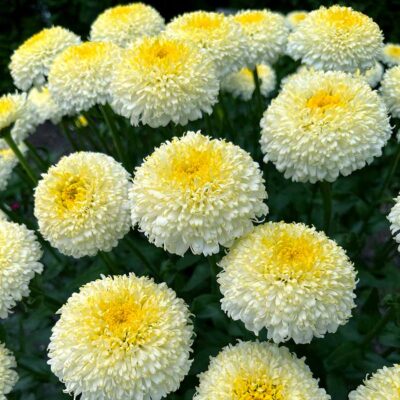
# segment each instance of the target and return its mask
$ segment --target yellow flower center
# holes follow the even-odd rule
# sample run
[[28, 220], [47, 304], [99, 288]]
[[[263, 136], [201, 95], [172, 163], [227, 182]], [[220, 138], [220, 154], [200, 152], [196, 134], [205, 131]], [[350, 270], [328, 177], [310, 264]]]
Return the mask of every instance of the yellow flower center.
[[326, 111], [328, 109], [339, 106], [343, 105], [342, 99], [339, 95], [323, 90], [321, 90], [308, 99], [306, 104], [308, 108], [322, 112]]
[[70, 61], [74, 62], [78, 60], [86, 62], [91, 62], [94, 58], [98, 56], [102, 57], [105, 55], [106, 45], [105, 43], [97, 42], [87, 42], [82, 44], [72, 46], [67, 49], [65, 53], [65, 61]]
[[6, 97], [1, 99], [0, 100], [0, 116], [2, 115], [6, 115], [13, 111], [15, 106], [14, 105], [14, 101], [13, 103], [12, 99]]
[[262, 242], [269, 253], [268, 261], [264, 267], [264, 273], [268, 275], [272, 275], [276, 276], [278, 280], [287, 281], [292, 279], [301, 280], [310, 274], [317, 277], [321, 272], [317, 268], [317, 260], [323, 257], [324, 253], [321, 244], [308, 235], [304, 234], [300, 235], [294, 235], [289, 232], [281, 231], [264, 238]]
[[389, 56], [396, 57], [394, 58], [400, 57], [400, 46], [396, 45], [388, 45], [385, 50], [386, 54], [388, 54]]
[[14, 155], [13, 151], [11, 149], [7, 148], [5, 149], [0, 149], [0, 158], [6, 158], [4, 159], [12, 158]]
[[236, 21], [241, 24], [251, 24], [258, 23], [262, 22], [265, 18], [265, 14], [263, 12], [259, 11], [255, 11], [253, 12], [240, 14], [234, 17], [235, 21]]
[[354, 26], [362, 24], [363, 21], [362, 14], [354, 11], [348, 8], [340, 7], [332, 7], [326, 11], [323, 16], [323, 19], [326, 23], [330, 24], [336, 28], [341, 29], [347, 30], [353, 28]]
[[189, 52], [189, 48], [185, 44], [171, 40], [155, 40], [155, 41], [143, 44], [138, 50], [133, 52], [132, 62], [139, 60], [140, 64], [144, 65], [148, 68], [155, 68], [165, 74], [180, 74], [181, 70], [185, 67], [185, 60]]
[[60, 216], [70, 212], [75, 212], [80, 211], [87, 207], [91, 200], [91, 194], [90, 185], [81, 177], [68, 174], [63, 174], [59, 176], [59, 182], [56, 186], [54, 195], [57, 200], [58, 210]]
[[186, 148], [184, 151], [173, 158], [171, 168], [168, 173], [170, 174], [169, 178], [179, 187], [193, 191], [204, 188], [206, 186], [210, 189], [212, 189], [214, 184], [220, 175], [222, 163], [222, 157], [219, 151], [201, 150], [194, 148]]
[[120, 21], [128, 22], [134, 13], [139, 13], [143, 11], [144, 5], [139, 3], [138, 4], [126, 5], [117, 6], [112, 8], [108, 11], [108, 15], [110, 19], [114, 20], [114, 22], [122, 22]]
[[210, 15], [206, 14], [195, 15], [187, 20], [185, 28], [187, 29], [191, 29], [204, 30], [208, 31], [216, 29], [221, 26], [222, 21], [225, 17], [222, 15]]
[[307, 13], [303, 12], [305, 13], [297, 13], [292, 16], [292, 21], [296, 24], [300, 23], [301, 22], [306, 18], [307, 14]]
[[153, 336], [153, 330], [160, 317], [159, 308], [155, 302], [145, 299], [139, 300], [132, 295], [126, 288], [116, 293], [106, 293], [103, 297], [92, 304], [93, 310], [93, 316], [98, 320], [99, 329], [93, 332], [94, 336], [105, 338], [109, 339], [112, 346], [131, 345], [142, 345], [148, 342]]
[[258, 378], [242, 377], [236, 378], [233, 384], [233, 400], [285, 400], [282, 393], [283, 389], [283, 386], [278, 384], [273, 383], [267, 376], [262, 376]]

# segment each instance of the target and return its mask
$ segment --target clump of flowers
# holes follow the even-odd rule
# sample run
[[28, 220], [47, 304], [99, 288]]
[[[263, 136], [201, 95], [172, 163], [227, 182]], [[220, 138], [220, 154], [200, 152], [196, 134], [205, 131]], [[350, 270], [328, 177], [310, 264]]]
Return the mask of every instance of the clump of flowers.
[[238, 23], [242, 28], [247, 40], [248, 50], [248, 60], [247, 64], [252, 68], [258, 64], [270, 64], [275, 62], [280, 55], [284, 53], [286, 47], [289, 30], [285, 22], [285, 18], [281, 14], [272, 12], [268, 10], [246, 10], [238, 13], [232, 17], [234, 21]]
[[73, 33], [66, 29], [61, 27], [53, 27], [44, 29], [31, 37], [15, 50], [11, 58], [10, 71], [16, 86], [22, 90], [28, 90], [32, 85], [40, 87], [45, 84], [49, 69], [55, 57], [66, 48], [80, 42], [80, 38]]
[[34, 212], [39, 224], [39, 229], [44, 238], [48, 241], [62, 253], [77, 258], [87, 255], [93, 256], [99, 251], [110, 251], [129, 230], [129, 208], [128, 191], [130, 186], [128, 173], [122, 166], [111, 157], [101, 153], [83, 152], [78, 152], [62, 158], [57, 165], [51, 167], [42, 177], [35, 191], [35, 205]]
[[193, 400], [220, 400], [269, 399], [273, 400], [298, 399], [329, 400], [330, 396], [326, 394], [325, 390], [318, 387], [318, 380], [313, 377], [309, 367], [305, 364], [304, 359], [299, 359], [286, 348], [269, 343], [249, 342], [241, 342], [234, 346], [226, 346], [214, 359], [212, 357], [208, 370], [200, 375], [200, 382]]
[[[229, 75], [222, 80], [220, 88], [236, 97], [240, 97], [244, 100], [250, 100], [255, 90], [255, 83], [252, 69], [244, 68], [237, 72]], [[261, 82], [260, 87], [260, 91], [263, 96], [268, 97], [271, 92], [276, 88], [276, 72], [268, 65], [256, 65], [258, 76]]]
[[184, 125], [189, 121], [201, 118], [203, 113], [211, 114], [213, 105], [217, 102], [219, 84], [213, 62], [210, 58], [193, 45], [180, 40], [161, 37], [143, 39], [132, 49], [125, 53], [120, 64], [116, 66], [111, 86], [112, 106], [116, 112], [130, 119], [133, 125], [137, 125], [141, 122], [152, 127], [166, 126], [170, 122]]
[[239, 237], [252, 229], [252, 220], [267, 214], [268, 208], [263, 202], [267, 197], [261, 172], [258, 166], [246, 152], [237, 146], [223, 140], [212, 139], [197, 132], [187, 132], [181, 139], [175, 138], [161, 145], [136, 170], [130, 195], [132, 208], [132, 224], [138, 225], [152, 243], [172, 253], [182, 255], [190, 248], [194, 254], [208, 254], [218, 253], [220, 246], [229, 246], [235, 238]]
[[197, 11], [184, 14], [173, 19], [166, 27], [165, 33], [167, 36], [184, 40], [189, 41], [207, 53], [214, 62], [216, 67], [217, 72], [221, 78], [228, 74], [239, 70], [246, 65], [249, 55], [248, 41], [244, 32], [240, 25], [231, 18], [227, 17], [220, 13]]
[[6, 318], [12, 309], [21, 298], [29, 295], [29, 283], [36, 273], [39, 274], [43, 271], [43, 266], [39, 261], [42, 255], [42, 251], [34, 233], [23, 226], [0, 218], [0, 318]]
[[188, 372], [191, 364], [190, 356], [193, 332], [189, 310], [184, 301], [176, 297], [176, 293], [164, 284], [156, 284], [150, 279], [131, 274], [100, 279], [89, 283], [82, 287], [78, 293], [73, 294], [59, 312], [60, 318], [53, 329], [49, 347], [49, 363], [52, 370], [65, 385], [67, 392], [84, 400], [94, 400], [159, 399], [178, 389], [180, 383]]
[[292, 339], [297, 343], [310, 343], [313, 337], [322, 337], [328, 332], [334, 332], [350, 318], [355, 296], [356, 273], [344, 250], [322, 233], [301, 224], [271, 223], [258, 226], [251, 232], [237, 240], [234, 245], [220, 263], [223, 270], [219, 275], [218, 280], [223, 297], [221, 301], [222, 309], [235, 320], [242, 320], [247, 328], [257, 334], [263, 327], [268, 329], [268, 338], [277, 343]]
[[133, 43], [138, 39], [147, 36], [153, 36], [159, 34], [164, 28], [164, 20], [160, 14], [151, 6], [141, 3], [132, 3], [125, 5], [119, 5], [106, 10], [98, 16], [91, 26], [90, 37], [91, 41], [97, 41], [112, 42], [122, 47], [127, 47]]
[[396, 400], [399, 398], [400, 388], [400, 364], [396, 364], [391, 367], [383, 367], [370, 376], [363, 384], [349, 394], [349, 400]]
[[322, 7], [317, 10], [310, 12], [306, 19], [300, 24], [296, 30], [289, 35], [287, 53], [296, 60], [300, 60], [304, 63], [317, 69], [328, 70], [340, 70], [348, 72], [354, 72], [358, 69], [363, 71], [372, 67], [380, 56], [383, 45], [383, 36], [378, 25], [369, 17], [348, 7], [344, 7], [335, 5], [329, 8]]
[[337, 71], [325, 72], [307, 70], [289, 77], [278, 96], [271, 102], [261, 121], [261, 144], [265, 162], [272, 161], [279, 171], [284, 172], [286, 178], [302, 182], [333, 181], [340, 175], [347, 175], [371, 162], [376, 157], [381, 155], [383, 147], [391, 135], [391, 129], [385, 105], [376, 92], [372, 90], [364, 79]]

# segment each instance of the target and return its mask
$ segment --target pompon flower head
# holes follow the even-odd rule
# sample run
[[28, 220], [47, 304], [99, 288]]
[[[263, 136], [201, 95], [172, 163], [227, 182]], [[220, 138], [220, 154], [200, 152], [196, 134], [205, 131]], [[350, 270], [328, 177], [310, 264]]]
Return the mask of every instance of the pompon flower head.
[[26, 94], [7, 94], [0, 97], [0, 131], [4, 129], [8, 128], [14, 124], [18, 118], [20, 118], [24, 110], [25, 105], [26, 101]]
[[318, 380], [313, 377], [309, 367], [305, 364], [304, 359], [299, 359], [285, 347], [279, 347], [273, 343], [245, 342], [239, 342], [236, 346], [226, 346], [216, 357], [211, 359], [208, 370], [199, 376], [200, 382], [193, 400], [273, 400], [296, 399], [329, 400], [330, 396], [326, 394], [325, 390], [318, 387]]
[[[0, 140], [0, 192], [6, 189], [9, 180], [11, 176], [14, 169], [18, 163], [18, 160], [14, 153], [8, 146], [4, 140]], [[26, 146], [22, 142], [17, 146], [23, 155], [27, 150]]]
[[211, 12], [198, 11], [183, 14], [173, 19], [166, 27], [165, 35], [191, 42], [208, 54], [215, 64], [218, 75], [222, 78], [228, 74], [239, 70], [244, 67], [249, 56], [248, 42], [245, 33], [238, 23], [231, 18], [227, 17], [221, 13]]
[[398, 65], [400, 64], [400, 44], [386, 43], [382, 50], [382, 53], [380, 58], [382, 62], [389, 66], [393, 66]]
[[309, 12], [305, 11], [292, 11], [286, 15], [286, 22], [288, 26], [289, 26], [291, 30], [295, 30], [298, 26], [298, 25], [304, 21], [307, 16], [308, 16]]
[[262, 201], [268, 197], [263, 184], [262, 174], [258, 166], [245, 151], [231, 143], [203, 136], [200, 132], [187, 132], [181, 139], [175, 138], [161, 145], [136, 170], [130, 195], [132, 208], [132, 223], [139, 226], [152, 243], [172, 253], [182, 255], [190, 248], [194, 254], [210, 255], [219, 251], [219, 246], [230, 246], [233, 240], [252, 229], [252, 220], [267, 214], [268, 208]]
[[49, 120], [56, 124], [60, 121], [63, 115], [58, 105], [53, 98], [48, 88], [49, 87], [42, 87], [41, 89], [33, 88], [30, 91], [28, 95], [28, 101], [36, 114], [36, 118], [37, 126]]
[[14, 357], [12, 353], [7, 349], [3, 343], [0, 343], [0, 400], [7, 400], [5, 396], [7, 394], [9, 394], [18, 380], [18, 375], [15, 369], [17, 365]]
[[317, 69], [328, 70], [340, 70], [348, 72], [354, 72], [358, 69], [363, 71], [373, 67], [381, 52], [383, 44], [383, 36], [377, 24], [369, 17], [348, 7], [336, 6], [328, 8], [323, 7], [310, 13], [294, 32], [289, 35], [287, 53], [296, 60], [300, 59], [304, 63]]
[[124, 400], [128, 399], [157, 400], [178, 389], [180, 383], [188, 372], [191, 364], [190, 356], [193, 332], [189, 310], [184, 301], [176, 297], [176, 293], [164, 284], [156, 284], [150, 279], [129, 274], [100, 279], [89, 283], [82, 287], [79, 293], [73, 294], [65, 305], [59, 310], [60, 318], [53, 329], [49, 347], [49, 363], [54, 374], [65, 384], [67, 392], [83, 400]]
[[385, 72], [381, 85], [380, 91], [383, 99], [388, 109], [392, 116], [396, 118], [400, 118], [400, 66], [396, 66], [389, 69]]
[[364, 384], [360, 385], [356, 390], [352, 391], [349, 395], [349, 400], [398, 400], [400, 392], [400, 364], [396, 364], [391, 367], [384, 367], [376, 372], [370, 377], [365, 380]]
[[124, 168], [111, 157], [101, 153], [83, 152], [78, 152], [62, 158], [57, 165], [53, 166], [44, 174], [35, 191], [35, 205], [34, 212], [38, 222], [40, 231], [45, 239], [54, 247], [64, 254], [77, 258], [88, 255], [93, 256], [99, 251], [110, 251], [129, 230], [129, 207], [128, 192], [130, 184], [128, 174]]
[[372, 88], [376, 87], [383, 77], [384, 69], [381, 63], [380, 62], [376, 62], [375, 66], [370, 69], [369, 69], [362, 74], [361, 75], [367, 82], [371, 87]]
[[350, 317], [354, 304], [356, 280], [356, 273], [344, 250], [324, 234], [302, 224], [271, 223], [256, 226], [253, 231], [237, 240], [228, 253], [219, 263], [223, 270], [217, 277], [223, 297], [221, 301], [222, 308], [232, 319], [244, 321], [246, 328], [258, 334], [262, 328], [267, 328], [268, 338], [277, 343], [286, 341], [291, 338], [297, 343], [310, 343], [313, 337], [322, 337], [328, 332], [335, 332], [340, 325], [344, 325]]
[[116, 66], [111, 86], [111, 104], [115, 112], [129, 118], [133, 125], [137, 125], [141, 122], [152, 127], [166, 126], [170, 122], [183, 125], [189, 121], [201, 118], [203, 113], [211, 114], [213, 105], [217, 102], [219, 84], [214, 66], [210, 58], [190, 43], [186, 43], [180, 40], [161, 37], [146, 38], [138, 42], [133, 49], [126, 51], [120, 64]]
[[113, 71], [121, 56], [123, 50], [117, 46], [111, 43], [95, 42], [86, 42], [78, 45], [71, 46], [58, 55], [55, 59], [51, 67], [48, 78], [49, 82], [49, 89], [52, 96], [62, 113], [69, 114], [75, 114], [89, 109], [97, 104], [105, 104], [109, 99], [109, 88]]
[[[390, 212], [387, 218], [388, 218], [389, 222], [391, 223], [390, 228], [391, 231], [395, 241], [400, 244], [400, 194], [394, 199], [395, 203]], [[400, 245], [399, 247], [399, 252], [400, 250]], [[399, 138], [399, 133], [398, 136]]]
[[151, 6], [140, 3], [134, 3], [126, 5], [119, 5], [108, 9], [99, 15], [91, 26], [90, 37], [91, 41], [99, 41], [112, 42], [122, 47], [127, 47], [138, 39], [145, 36], [153, 36], [159, 34], [164, 28], [164, 20], [160, 14]]
[[385, 105], [376, 92], [372, 90], [364, 79], [337, 71], [326, 72], [306, 70], [289, 78], [283, 86], [281, 92], [271, 103], [261, 121], [261, 148], [265, 154], [264, 162], [272, 161], [278, 170], [284, 173], [285, 178], [290, 178], [295, 181], [315, 183], [324, 180], [332, 182], [341, 174], [345, 176], [371, 162], [373, 158], [381, 155], [383, 147], [391, 135], [391, 129]]
[[257, 64], [270, 64], [275, 62], [280, 55], [284, 53], [286, 47], [289, 30], [285, 22], [285, 18], [281, 14], [265, 10], [246, 10], [238, 13], [232, 17], [234, 21], [238, 23], [241, 27], [247, 40], [248, 52], [248, 65], [252, 68]]
[[[253, 75], [253, 71], [248, 68], [243, 68], [238, 72], [230, 74], [222, 80], [221, 85], [222, 90], [231, 93], [233, 96], [242, 98], [244, 100], [250, 100], [255, 89], [255, 84]], [[260, 90], [262, 95], [266, 97], [275, 89], [276, 83], [276, 72], [268, 65], [257, 65], [257, 69], [258, 75], [261, 81]]]
[[29, 283], [36, 273], [41, 273], [43, 269], [42, 265], [39, 261], [42, 255], [42, 251], [34, 233], [26, 228], [25, 226], [4, 220], [0, 220], [0, 318], [6, 318], [11, 310], [22, 297], [28, 296], [30, 292], [28, 287]]
[[53, 27], [45, 29], [34, 35], [27, 40], [17, 49], [16, 49], [11, 57], [11, 62], [9, 66], [12, 77], [16, 86], [22, 90], [27, 91], [32, 85], [40, 87], [45, 84], [47, 75], [50, 67], [55, 57], [62, 51], [69, 46], [80, 42], [80, 38], [73, 33], [66, 29], [61, 27]]

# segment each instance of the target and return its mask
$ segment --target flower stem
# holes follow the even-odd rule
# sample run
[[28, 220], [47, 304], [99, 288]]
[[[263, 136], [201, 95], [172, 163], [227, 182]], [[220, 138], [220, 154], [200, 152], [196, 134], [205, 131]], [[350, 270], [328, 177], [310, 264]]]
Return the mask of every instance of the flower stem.
[[329, 234], [331, 225], [332, 215], [332, 192], [331, 183], [325, 181], [321, 181], [323, 182], [320, 182], [320, 188], [323, 200], [324, 212], [324, 230], [327, 235]]
[[6, 141], [8, 145], [14, 153], [17, 158], [29, 177], [31, 182], [35, 188], [38, 182], [36, 175], [29, 165], [26, 159], [19, 149], [17, 145], [12, 137], [11, 133], [8, 129], [4, 134], [3, 132], [2, 138]]
[[49, 166], [47, 162], [44, 160], [42, 158], [39, 154], [38, 152], [32, 144], [27, 140], [24, 141], [24, 142], [28, 149], [32, 157], [36, 163], [38, 167], [42, 169], [43, 170], [47, 170]]
[[257, 108], [257, 121], [260, 119], [263, 111], [263, 103], [261, 94], [260, 81], [257, 69], [257, 67], [254, 67], [253, 72], [253, 77], [255, 85], [255, 93]]
[[108, 269], [110, 274], [115, 275], [119, 275], [120, 273], [116, 267], [108, 254], [104, 252], [99, 252], [100, 258], [101, 258]]
[[71, 134], [65, 121], [63, 120], [61, 120], [59, 126], [61, 130], [66, 137], [67, 139], [74, 151], [80, 151], [80, 149], [79, 147], [73, 138]]
[[125, 165], [126, 165], [124, 154], [122, 149], [122, 145], [121, 140], [109, 108], [107, 105], [99, 105], [100, 111], [112, 136], [112, 138], [114, 145], [119, 161]]

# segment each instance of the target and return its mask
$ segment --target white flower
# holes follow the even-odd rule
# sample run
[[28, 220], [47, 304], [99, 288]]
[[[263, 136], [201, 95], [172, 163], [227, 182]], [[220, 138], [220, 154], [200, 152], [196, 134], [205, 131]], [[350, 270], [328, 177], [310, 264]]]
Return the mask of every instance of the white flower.
[[400, 118], [400, 66], [396, 66], [387, 70], [384, 75], [381, 84], [380, 92], [385, 103], [393, 117]]
[[5, 395], [10, 393], [12, 389], [18, 380], [18, 374], [14, 369], [17, 365], [14, 357], [12, 353], [7, 349], [3, 343], [0, 343], [0, 400], [7, 400]]

